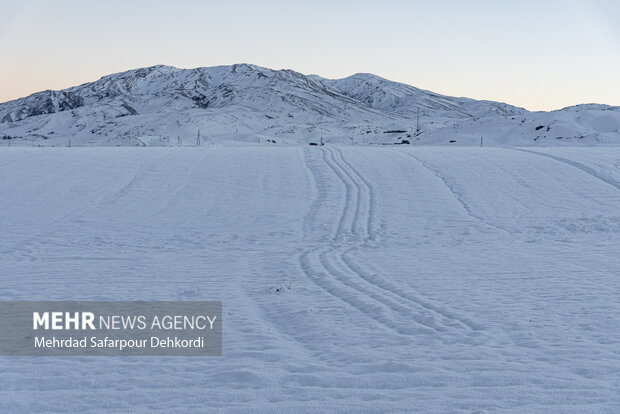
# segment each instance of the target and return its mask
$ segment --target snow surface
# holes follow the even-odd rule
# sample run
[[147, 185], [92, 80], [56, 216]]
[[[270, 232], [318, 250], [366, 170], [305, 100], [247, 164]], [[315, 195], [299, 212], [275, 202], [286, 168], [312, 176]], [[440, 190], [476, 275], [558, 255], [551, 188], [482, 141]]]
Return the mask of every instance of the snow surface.
[[620, 400], [620, 148], [488, 148], [311, 146], [271, 146], [186, 148], [2, 148], [0, 154], [0, 300], [222, 300], [224, 309], [223, 357], [198, 358], [97, 357], [91, 358], [0, 358], [0, 413], [197, 412], [465, 412], [618, 413]]

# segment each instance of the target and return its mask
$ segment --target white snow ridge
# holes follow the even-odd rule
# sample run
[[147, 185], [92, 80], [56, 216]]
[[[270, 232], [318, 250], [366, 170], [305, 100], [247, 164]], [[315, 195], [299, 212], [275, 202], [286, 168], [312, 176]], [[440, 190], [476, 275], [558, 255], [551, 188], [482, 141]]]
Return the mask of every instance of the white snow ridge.
[[196, 413], [215, 412], [248, 413], [617, 413], [620, 408], [620, 156], [617, 108], [590, 104], [549, 113], [534, 113], [503, 104], [445, 97], [363, 73], [337, 81], [248, 65], [187, 70], [161, 66], [126, 72], [62, 91], [47, 91], [0, 105], [0, 175], [0, 300], [221, 300], [223, 304], [223, 353], [221, 357], [1, 357], [0, 413]]

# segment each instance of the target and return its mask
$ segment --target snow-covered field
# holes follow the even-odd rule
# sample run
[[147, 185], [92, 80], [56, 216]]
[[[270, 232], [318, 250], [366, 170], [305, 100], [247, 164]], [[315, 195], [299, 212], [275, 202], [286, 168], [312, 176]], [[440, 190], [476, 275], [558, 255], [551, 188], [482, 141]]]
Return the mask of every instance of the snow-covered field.
[[0, 300], [222, 300], [224, 311], [223, 357], [189, 358], [176, 357], [0, 358], [0, 413], [201, 412], [226, 408], [228, 412], [499, 412], [620, 413], [620, 148], [335, 147], [273, 146], [176, 148], [1, 148], [0, 158]]

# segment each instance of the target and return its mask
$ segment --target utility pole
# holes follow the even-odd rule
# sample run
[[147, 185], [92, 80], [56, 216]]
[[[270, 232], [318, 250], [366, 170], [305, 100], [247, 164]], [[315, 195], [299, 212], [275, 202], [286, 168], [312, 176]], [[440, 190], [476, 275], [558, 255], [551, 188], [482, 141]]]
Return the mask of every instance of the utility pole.
[[417, 111], [417, 115], [416, 130], [416, 134], [418, 134], [420, 130], [419, 122], [420, 114], [420, 109], [418, 106]]
[[200, 130], [198, 130], [196, 144], [196, 146], [200, 146], [201, 144]]

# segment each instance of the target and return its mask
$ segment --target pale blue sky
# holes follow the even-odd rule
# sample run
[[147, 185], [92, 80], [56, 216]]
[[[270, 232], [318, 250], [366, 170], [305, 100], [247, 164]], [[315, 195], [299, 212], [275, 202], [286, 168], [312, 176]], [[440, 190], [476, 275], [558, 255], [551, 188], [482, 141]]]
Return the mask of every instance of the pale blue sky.
[[45, 89], [59, 89], [94, 80], [106, 74], [161, 63], [185, 68], [247, 62], [276, 69], [287, 68], [331, 78], [345, 77], [357, 72], [371, 72], [389, 79], [450, 95], [502, 101], [532, 109], [554, 109], [579, 103], [594, 102], [620, 105], [620, 2], [615, 0], [515, 1], [490, 0], [444, 1], [359, 0], [298, 2], [274, 0], [252, 1], [144, 1], [32, 0], [0, 1], [0, 102]]

